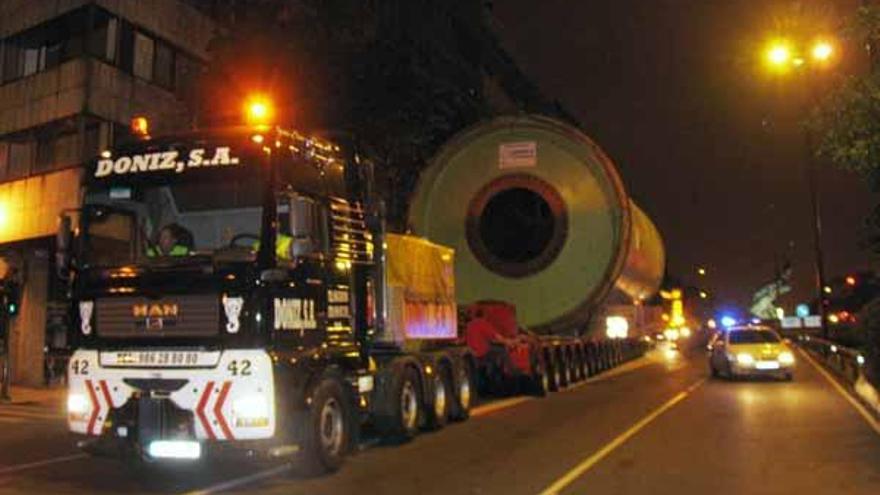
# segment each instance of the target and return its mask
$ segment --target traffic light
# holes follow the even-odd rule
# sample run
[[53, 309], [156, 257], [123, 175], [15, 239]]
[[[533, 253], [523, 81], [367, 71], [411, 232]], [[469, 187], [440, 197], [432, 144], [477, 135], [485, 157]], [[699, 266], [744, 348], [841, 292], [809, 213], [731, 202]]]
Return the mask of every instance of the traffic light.
[[3, 281], [2, 285], [0, 285], [0, 302], [2, 302], [2, 310], [6, 316], [12, 317], [17, 316], [20, 308], [20, 288], [18, 283], [14, 281]]

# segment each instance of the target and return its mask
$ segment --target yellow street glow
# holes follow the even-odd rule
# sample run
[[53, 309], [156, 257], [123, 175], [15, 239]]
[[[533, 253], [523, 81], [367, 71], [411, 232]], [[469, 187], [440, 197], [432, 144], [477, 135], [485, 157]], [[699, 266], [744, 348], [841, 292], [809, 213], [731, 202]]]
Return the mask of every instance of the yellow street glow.
[[789, 47], [784, 42], [776, 42], [771, 45], [767, 52], [767, 59], [770, 64], [776, 66], [784, 66], [790, 61], [792, 53]]
[[270, 124], [273, 117], [273, 108], [270, 101], [265, 97], [261, 95], [255, 95], [248, 98], [245, 103], [245, 112], [246, 122], [250, 125], [265, 125]]
[[829, 60], [832, 56], [834, 51], [833, 46], [829, 43], [824, 41], [820, 41], [813, 46], [812, 53], [813, 58], [819, 61], [825, 61]]

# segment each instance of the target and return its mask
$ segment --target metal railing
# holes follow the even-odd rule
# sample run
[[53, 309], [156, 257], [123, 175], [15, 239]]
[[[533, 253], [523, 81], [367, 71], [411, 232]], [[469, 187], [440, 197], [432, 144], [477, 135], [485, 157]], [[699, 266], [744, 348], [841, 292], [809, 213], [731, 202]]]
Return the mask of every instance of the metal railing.
[[819, 360], [821, 364], [832, 371], [850, 385], [854, 385], [859, 377], [863, 375], [866, 361], [865, 355], [858, 350], [842, 346], [832, 341], [809, 335], [801, 334], [796, 337], [797, 344], [815, 358]]

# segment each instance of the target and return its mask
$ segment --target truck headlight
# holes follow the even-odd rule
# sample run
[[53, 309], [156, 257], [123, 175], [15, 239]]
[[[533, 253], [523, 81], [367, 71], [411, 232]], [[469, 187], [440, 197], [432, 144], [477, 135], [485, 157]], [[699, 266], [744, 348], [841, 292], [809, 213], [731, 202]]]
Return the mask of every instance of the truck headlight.
[[271, 413], [271, 406], [267, 397], [263, 394], [253, 394], [240, 397], [234, 400], [232, 404], [232, 409], [234, 420], [236, 427], [265, 427], [269, 425], [269, 420]]
[[83, 415], [89, 412], [91, 408], [90, 400], [83, 394], [77, 393], [69, 393], [67, 401], [67, 410], [69, 415]]
[[747, 353], [737, 353], [736, 358], [737, 362], [742, 365], [749, 365], [754, 363], [754, 358], [751, 354]]
[[795, 360], [793, 354], [787, 351], [784, 351], [779, 354], [777, 358], [778, 362], [782, 364], [793, 364]]

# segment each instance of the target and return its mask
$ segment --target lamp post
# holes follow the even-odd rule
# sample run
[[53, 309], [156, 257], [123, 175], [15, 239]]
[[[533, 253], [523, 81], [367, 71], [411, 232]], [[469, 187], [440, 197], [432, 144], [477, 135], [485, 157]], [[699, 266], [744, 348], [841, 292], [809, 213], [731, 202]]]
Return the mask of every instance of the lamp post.
[[[817, 100], [819, 71], [828, 68], [835, 58], [835, 47], [829, 40], [818, 39], [810, 43], [795, 44], [787, 40], [776, 40], [768, 46], [764, 55], [767, 66], [776, 73], [787, 76], [791, 75], [798, 76], [805, 81], [808, 94], [803, 99], [803, 113], [805, 117], [810, 104]], [[817, 165], [813, 152], [813, 141], [810, 129], [805, 129], [805, 140], [806, 156], [804, 162], [804, 174], [807, 182], [814, 250], [815, 292], [818, 299], [818, 309], [823, 337], [828, 337], [828, 328], [824, 301], [826, 296], [823, 290], [825, 286], [824, 255], [821, 244], [822, 232], [821, 212], [817, 181]]]

